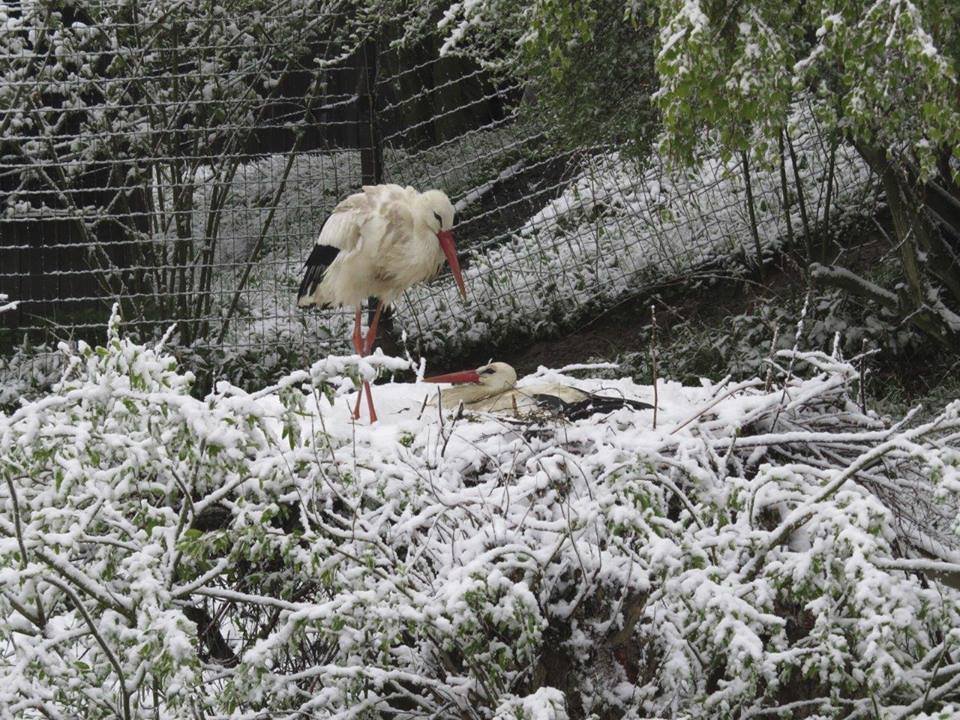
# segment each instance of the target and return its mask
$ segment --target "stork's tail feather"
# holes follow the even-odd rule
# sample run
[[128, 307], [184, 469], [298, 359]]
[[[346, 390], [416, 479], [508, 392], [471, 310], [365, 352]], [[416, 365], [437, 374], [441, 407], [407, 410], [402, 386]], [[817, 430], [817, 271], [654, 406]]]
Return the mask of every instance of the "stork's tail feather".
[[327, 269], [339, 255], [340, 249], [327, 245], [316, 244], [313, 249], [305, 264], [305, 272], [298, 291], [297, 303], [299, 307], [307, 307], [311, 305], [319, 304], [314, 297], [317, 288], [320, 284]]

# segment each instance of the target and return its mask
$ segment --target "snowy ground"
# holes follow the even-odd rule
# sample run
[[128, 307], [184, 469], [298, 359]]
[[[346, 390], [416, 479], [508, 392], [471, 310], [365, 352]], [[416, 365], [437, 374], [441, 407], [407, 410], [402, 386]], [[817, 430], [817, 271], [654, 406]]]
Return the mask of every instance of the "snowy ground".
[[[721, 275], [739, 270], [757, 254], [746, 205], [744, 181], [737, 162], [709, 159], [690, 172], [671, 169], [656, 159], [645, 169], [613, 152], [588, 158], [575, 178], [549, 204], [509, 235], [471, 254], [464, 272], [470, 300], [462, 304], [449, 277], [409, 289], [396, 312], [395, 324], [426, 351], [442, 352], [500, 342], [521, 333], [536, 336], [590, 309], [601, 310], [647, 286], [690, 277], [700, 271]], [[841, 146], [837, 152], [832, 214], [835, 231], [852, 218], [869, 216], [875, 211], [870, 170], [851, 147]], [[787, 214], [782, 207], [778, 169], [754, 169], [752, 179], [760, 251], [771, 255], [788, 242]], [[815, 135], [807, 133], [796, 138], [808, 211], [816, 218], [824, 201], [829, 153]], [[790, 212], [793, 233], [798, 237], [803, 227], [798, 204], [794, 203]]]

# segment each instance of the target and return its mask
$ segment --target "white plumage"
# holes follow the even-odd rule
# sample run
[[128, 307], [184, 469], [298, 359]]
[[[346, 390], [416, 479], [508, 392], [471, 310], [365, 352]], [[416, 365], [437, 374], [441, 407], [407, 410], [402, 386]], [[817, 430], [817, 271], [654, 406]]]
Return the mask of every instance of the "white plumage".
[[465, 291], [451, 231], [454, 221], [454, 207], [442, 191], [432, 189], [421, 194], [411, 187], [387, 184], [364, 187], [362, 192], [350, 196], [338, 204], [325, 223], [310, 256], [298, 297], [298, 306], [358, 306], [368, 297], [375, 296], [386, 306], [395, 301], [407, 287], [435, 276], [446, 258], [464, 297]]
[[[314, 247], [306, 262], [304, 274], [298, 293], [298, 306], [336, 307], [346, 305], [356, 307], [352, 340], [355, 351], [362, 356], [372, 351], [383, 306], [393, 303], [409, 286], [435, 276], [446, 258], [463, 298], [466, 294], [452, 233], [455, 210], [447, 195], [437, 189], [420, 193], [413, 188], [390, 184], [364, 187], [338, 204], [324, 224]], [[361, 336], [361, 306], [364, 299], [374, 295], [379, 301], [366, 338]], [[364, 383], [371, 420], [377, 420], [369, 385]], [[353, 415], [359, 417], [360, 396]]]
[[548, 414], [558, 414], [570, 419], [578, 419], [599, 412], [609, 412], [624, 407], [630, 407], [636, 410], [652, 409], [652, 405], [639, 401], [621, 397], [600, 396], [571, 386], [555, 383], [542, 383], [516, 387], [517, 376], [513, 367], [504, 362], [494, 362], [477, 369], [425, 378], [426, 382], [451, 383], [452, 387], [441, 389], [440, 394], [441, 407], [454, 409], [462, 402], [466, 410], [512, 415], [520, 418]]

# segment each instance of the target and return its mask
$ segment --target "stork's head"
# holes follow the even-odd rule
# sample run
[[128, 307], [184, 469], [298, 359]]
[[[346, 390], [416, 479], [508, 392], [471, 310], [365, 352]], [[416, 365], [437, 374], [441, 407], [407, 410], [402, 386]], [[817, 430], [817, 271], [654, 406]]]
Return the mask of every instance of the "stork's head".
[[494, 362], [475, 369], [424, 378], [425, 382], [450, 383], [456, 385], [477, 384], [484, 392], [480, 397], [487, 397], [510, 389], [515, 386], [517, 378], [516, 372], [509, 364], [501, 362]]
[[440, 246], [446, 258], [462, 296], [466, 300], [466, 290], [462, 276], [451, 229], [454, 223], [455, 209], [445, 193], [434, 189], [421, 194], [419, 200], [419, 209], [422, 222], [435, 233]]

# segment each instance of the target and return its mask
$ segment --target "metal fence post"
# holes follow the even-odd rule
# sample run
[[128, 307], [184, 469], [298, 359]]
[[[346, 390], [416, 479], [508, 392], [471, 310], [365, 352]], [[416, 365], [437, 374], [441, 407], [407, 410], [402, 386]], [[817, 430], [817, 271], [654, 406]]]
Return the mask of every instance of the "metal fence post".
[[364, 185], [380, 184], [383, 180], [383, 150], [377, 122], [377, 78], [378, 44], [376, 39], [370, 38], [363, 44], [361, 51], [362, 66], [359, 79], [358, 100], [358, 130], [361, 158], [361, 176]]
[[[363, 185], [375, 185], [383, 182], [383, 148], [378, 125], [377, 104], [377, 75], [379, 55], [377, 38], [370, 38], [362, 45], [361, 58], [362, 65], [359, 79], [358, 100], [358, 137], [360, 148], [361, 170], [361, 180]], [[379, 325], [381, 338], [391, 338], [388, 344], [392, 350], [394, 346], [392, 340], [392, 312], [387, 308], [382, 314]], [[368, 300], [368, 325], [372, 323], [376, 305], [378, 300], [370, 296]]]

